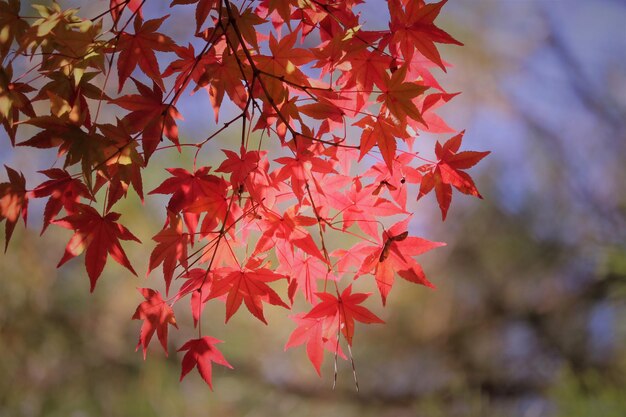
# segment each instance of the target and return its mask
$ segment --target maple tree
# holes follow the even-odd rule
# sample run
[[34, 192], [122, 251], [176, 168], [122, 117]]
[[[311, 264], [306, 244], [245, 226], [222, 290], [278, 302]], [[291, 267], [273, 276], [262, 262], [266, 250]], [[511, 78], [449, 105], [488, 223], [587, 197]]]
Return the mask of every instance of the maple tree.
[[[353, 283], [377, 289], [384, 306], [398, 276], [410, 282], [433, 287], [415, 257], [444, 244], [409, 235], [410, 203], [434, 191], [444, 220], [451, 204], [452, 189], [481, 198], [468, 170], [489, 152], [459, 151], [463, 132], [434, 146], [434, 161], [415, 150], [420, 133], [447, 134], [456, 133], [433, 110], [455, 97], [440, 86], [434, 74], [447, 71], [436, 44], [462, 44], [433, 23], [447, 0], [431, 3], [420, 0], [387, 0], [389, 30], [369, 30], [357, 10], [363, 0], [286, 0], [282, 1], [172, 0], [172, 12], [195, 10], [195, 22], [184, 35], [167, 32], [168, 16], [151, 16], [148, 0], [111, 0], [103, 12], [84, 19], [79, 9], [65, 9], [59, 4], [25, 6], [17, 0], [0, 0], [0, 117], [8, 146], [55, 149], [61, 166], [39, 171], [47, 179], [30, 189], [23, 174], [7, 166], [8, 181], [0, 184], [0, 221], [5, 221], [5, 252], [20, 216], [26, 224], [29, 200], [46, 197], [42, 233], [52, 225], [73, 230], [58, 267], [83, 253], [92, 292], [109, 256], [136, 275], [120, 241], [138, 241], [113, 209], [132, 189], [144, 201], [142, 176], [159, 153], [193, 151], [193, 166], [171, 167], [160, 185], [149, 193], [170, 196], [162, 215], [166, 224], [154, 234], [147, 274], [161, 267], [166, 293], [140, 287], [143, 298], [132, 318], [143, 321], [137, 346], [146, 354], [154, 332], [167, 355], [169, 326], [179, 327], [174, 312], [188, 298], [198, 338], [183, 343], [181, 380], [195, 367], [212, 390], [212, 363], [232, 367], [215, 345], [221, 341], [205, 334], [207, 323], [200, 320], [207, 302], [224, 302], [226, 322], [244, 306], [254, 317], [267, 324], [263, 309], [270, 305], [296, 312], [291, 316], [296, 326], [284, 348], [306, 344], [307, 355], [319, 374], [325, 350], [345, 359], [341, 338], [350, 350], [355, 334], [355, 323], [383, 323], [364, 303], [371, 293], [353, 292]], [[209, 95], [215, 128], [201, 140], [180, 137], [177, 126], [184, 120], [176, 105], [185, 97], [202, 89]], [[214, 138], [231, 138], [217, 169], [206, 164], [216, 153]], [[30, 125], [37, 133], [24, 136], [22, 125]], [[223, 106], [226, 96], [236, 110], [226, 112]], [[105, 109], [114, 115], [114, 122], [103, 122]]]

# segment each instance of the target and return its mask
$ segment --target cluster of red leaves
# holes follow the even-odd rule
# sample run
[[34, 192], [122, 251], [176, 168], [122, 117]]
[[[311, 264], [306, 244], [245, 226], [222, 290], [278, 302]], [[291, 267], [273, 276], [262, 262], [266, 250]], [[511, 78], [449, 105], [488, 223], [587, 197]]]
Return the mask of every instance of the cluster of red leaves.
[[[455, 132], [432, 111], [456, 96], [444, 91], [431, 72], [447, 69], [436, 44], [462, 44], [434, 24], [446, 0], [428, 4], [422, 0], [388, 0], [389, 30], [368, 31], [356, 8], [365, 1], [293, 0], [275, 1], [173, 0], [173, 13], [196, 11], [187, 46], [167, 34], [168, 16], [151, 16], [147, 0], [110, 0], [110, 9], [89, 20], [78, 17], [78, 9], [33, 5], [39, 19], [25, 18], [19, 0], [0, 0], [0, 119], [11, 145], [56, 150], [64, 166], [40, 171], [48, 179], [29, 191], [24, 176], [7, 166], [8, 182], [0, 183], [0, 221], [6, 221], [6, 245], [20, 216], [26, 223], [29, 198], [47, 198], [42, 233], [52, 224], [74, 231], [58, 266], [83, 252], [92, 292], [109, 256], [135, 274], [120, 240], [140, 241], [119, 222], [120, 214], [110, 210], [133, 188], [143, 202], [142, 173], [157, 152], [194, 150], [193, 169], [169, 168], [170, 177], [149, 193], [168, 196], [165, 227], [152, 237], [156, 244], [149, 258], [148, 274], [162, 265], [166, 298], [158, 291], [141, 287], [144, 298], [132, 318], [143, 321], [138, 346], [145, 356], [154, 332], [167, 354], [169, 326], [178, 327], [173, 307], [187, 297], [199, 337], [183, 343], [182, 378], [195, 367], [211, 388], [211, 363], [231, 367], [215, 345], [221, 341], [204, 335], [200, 322], [205, 304], [216, 299], [224, 303], [226, 322], [244, 305], [252, 315], [267, 324], [264, 306], [302, 310], [291, 316], [297, 325], [285, 348], [303, 344], [314, 367], [320, 373], [325, 349], [343, 357], [338, 337], [352, 346], [356, 323], [383, 323], [364, 304], [370, 293], [352, 292], [354, 281], [377, 288], [384, 306], [398, 276], [410, 282], [432, 287], [415, 257], [444, 244], [409, 235], [409, 202], [434, 191], [444, 220], [455, 188], [463, 193], [481, 197], [467, 170], [489, 153], [460, 151], [463, 132], [434, 147], [435, 161], [422, 157], [414, 148], [420, 132], [442, 134]], [[222, 117], [230, 118], [203, 140], [180, 140], [177, 123], [183, 119], [176, 106], [184, 92], [207, 92], [216, 122]], [[212, 139], [239, 125], [239, 133], [215, 170], [201, 161], [215, 157]], [[114, 123], [102, 123], [102, 107], [112, 103], [122, 109]], [[16, 78], [13, 69], [21, 56], [28, 56], [30, 68]], [[20, 123], [35, 127], [36, 133], [21, 139], [17, 132]], [[225, 115], [222, 106], [226, 96], [238, 110]], [[43, 113], [36, 112], [32, 102], [50, 102]], [[170, 298], [169, 294], [174, 281], [182, 282]], [[117, 75], [117, 89], [107, 84]], [[101, 212], [93, 206], [104, 199]]]

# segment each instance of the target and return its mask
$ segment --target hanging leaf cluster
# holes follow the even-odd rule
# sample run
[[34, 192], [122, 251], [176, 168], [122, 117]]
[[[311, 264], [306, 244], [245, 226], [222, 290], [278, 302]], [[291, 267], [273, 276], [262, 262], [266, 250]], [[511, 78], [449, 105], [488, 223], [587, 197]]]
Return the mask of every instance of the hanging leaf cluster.
[[[26, 223], [30, 199], [45, 199], [42, 233], [59, 226], [72, 232], [58, 266], [82, 256], [93, 292], [109, 257], [136, 275], [124, 248], [131, 241], [140, 242], [124, 223], [119, 202], [133, 192], [143, 201], [157, 194], [167, 203], [162, 209], [163, 229], [154, 231], [152, 244], [146, 244], [147, 274], [164, 278], [162, 290], [139, 288], [143, 298], [131, 318], [142, 321], [137, 348], [147, 356], [154, 334], [167, 354], [169, 329], [195, 326], [198, 336], [181, 345], [183, 379], [194, 367], [212, 389], [212, 364], [232, 367], [216, 346], [221, 341], [207, 334], [215, 318], [202, 316], [207, 303], [223, 305], [224, 320], [247, 313], [267, 325], [269, 309], [291, 315], [295, 326], [285, 348], [303, 345], [316, 372], [321, 373], [325, 350], [337, 358], [357, 340], [357, 325], [383, 322], [371, 309], [377, 304], [362, 289], [376, 291], [383, 306], [400, 279], [433, 288], [416, 257], [444, 244], [414, 236], [409, 224], [417, 200], [433, 193], [444, 219], [448, 214], [454, 190], [481, 198], [468, 170], [489, 153], [460, 150], [463, 135], [450, 128], [434, 111], [455, 97], [436, 81], [450, 65], [441, 58], [440, 44], [462, 44], [434, 23], [447, 0], [431, 3], [420, 0], [370, 1], [388, 20], [388, 30], [370, 30], [358, 10], [366, 0], [256, 0], [172, 0], [169, 13], [190, 15], [190, 25], [171, 27], [169, 15], [154, 14], [165, 5], [151, 0], [111, 0], [98, 15], [89, 16], [56, 2], [43, 6], [17, 0], [0, 0], [0, 118], [4, 147], [35, 148], [56, 154], [56, 165], [42, 169], [40, 183], [29, 189], [21, 172], [6, 166], [8, 180], [0, 184], [0, 222], [4, 221], [7, 245], [20, 218]], [[179, 105], [191, 94], [207, 94], [210, 107], [193, 109], [214, 126], [197, 137], [182, 137], [178, 129], [186, 116]], [[150, 168], [163, 154], [189, 153], [192, 157], [165, 171]], [[163, 176], [159, 187], [144, 193], [143, 175]], [[191, 309], [192, 324], [175, 320], [182, 309]], [[423, 133], [451, 136], [434, 144]]]

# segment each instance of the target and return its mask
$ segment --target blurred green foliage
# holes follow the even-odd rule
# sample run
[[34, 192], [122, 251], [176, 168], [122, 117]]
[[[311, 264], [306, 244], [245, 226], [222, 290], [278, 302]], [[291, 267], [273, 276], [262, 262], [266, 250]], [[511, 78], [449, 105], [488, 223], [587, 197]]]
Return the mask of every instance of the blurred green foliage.
[[551, 395], [554, 399], [558, 410], [558, 417], [586, 417], [591, 416], [614, 417], [622, 417], [626, 412], [626, 398], [624, 394], [625, 372], [626, 368], [622, 365], [612, 371], [620, 371], [620, 381], [613, 381], [607, 380], [606, 376], [596, 371], [589, 371], [581, 375], [576, 375], [570, 371], [565, 371], [561, 378], [551, 391]]

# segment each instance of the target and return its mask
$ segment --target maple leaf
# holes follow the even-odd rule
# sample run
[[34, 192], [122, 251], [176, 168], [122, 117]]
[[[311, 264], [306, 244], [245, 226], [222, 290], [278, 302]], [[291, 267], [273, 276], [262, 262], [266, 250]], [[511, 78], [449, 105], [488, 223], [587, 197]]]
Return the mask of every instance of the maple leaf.
[[126, 80], [128, 79], [137, 65], [148, 76], [163, 90], [165, 89], [160, 73], [158, 62], [154, 51], [171, 52], [174, 48], [175, 43], [171, 38], [160, 33], [156, 32], [164, 21], [169, 15], [156, 19], [149, 20], [144, 23], [140, 15], [136, 15], [134, 21], [135, 34], [130, 34], [126, 32], [122, 32], [117, 45], [116, 50], [120, 51], [117, 64], [119, 83], [118, 93], [121, 92]]
[[324, 318], [304, 318], [304, 314], [299, 315], [290, 317], [299, 325], [291, 334], [285, 346], [285, 350], [288, 348], [297, 346], [306, 343], [306, 348], [307, 356], [321, 377], [321, 366], [323, 361], [324, 343], [322, 336]]
[[106, 263], [108, 254], [117, 262], [137, 276], [118, 240], [132, 240], [141, 243], [139, 239], [117, 221], [120, 217], [120, 213], [110, 212], [104, 216], [100, 215], [94, 208], [83, 204], [78, 204], [75, 213], [58, 220], [51, 222], [62, 227], [74, 230], [74, 234], [66, 246], [65, 252], [57, 267], [61, 266], [69, 260], [86, 251], [85, 264], [91, 284], [90, 291], [93, 292], [97, 281]]
[[46, 11], [42, 6], [33, 5], [42, 16], [40, 25], [34, 24], [26, 35], [27, 40], [20, 43], [23, 48], [28, 42], [40, 43], [43, 50], [53, 51], [56, 53], [45, 53], [42, 58], [42, 68], [49, 70], [55, 70], [63, 67], [65, 75], [72, 75], [77, 85], [88, 66], [100, 70], [104, 70], [104, 51], [108, 45], [106, 41], [100, 40], [103, 24], [102, 20], [91, 21], [77, 16], [78, 9], [70, 9], [63, 11], [57, 3], [53, 2], [51, 6]]
[[360, 179], [354, 179], [351, 187], [347, 191], [338, 193], [328, 193], [330, 204], [335, 208], [339, 210], [343, 217], [343, 230], [347, 230], [352, 224], [357, 223], [362, 230], [369, 235], [376, 236], [378, 232], [378, 225], [377, 220], [378, 216], [390, 216], [398, 214], [402, 212], [398, 207], [389, 201], [378, 196], [373, 185], [363, 187]]
[[[424, 120], [424, 125], [421, 126], [423, 129], [431, 133], [453, 133], [455, 132], [441, 117], [434, 113], [435, 109], [448, 102], [460, 93], [436, 93], [434, 94], [429, 94], [423, 99], [421, 112]], [[416, 130], [417, 126], [414, 124], [408, 123]]]
[[227, 196], [227, 185], [223, 178], [219, 178], [216, 182], [204, 184], [202, 194], [197, 196], [196, 200], [184, 209], [184, 213], [205, 214], [201, 229], [201, 233], [205, 234], [209, 233], [221, 222], [224, 224], [232, 223], [239, 210], [236, 204], [230, 203], [230, 199]]
[[27, 120], [25, 123], [33, 125], [43, 130], [24, 142], [20, 142], [17, 146], [30, 146], [38, 148], [52, 148], [58, 146], [58, 156], [65, 155], [64, 169], [80, 162], [84, 179], [89, 190], [93, 190], [92, 181], [92, 167], [98, 166], [105, 161], [104, 151], [112, 142], [99, 134], [87, 132], [79, 125], [72, 121], [66, 112], [61, 117], [55, 116], [41, 116]]
[[[305, 193], [305, 188], [308, 180], [315, 181], [313, 173], [328, 174], [335, 173], [332, 162], [326, 159], [319, 157], [314, 147], [304, 145], [302, 140], [298, 140], [296, 147], [296, 151], [294, 157], [284, 157], [278, 158], [274, 161], [284, 165], [276, 174], [275, 181], [283, 181], [290, 177], [291, 183], [291, 188], [300, 202], [303, 200]], [[318, 189], [322, 194], [323, 192], [319, 186]]]
[[396, 203], [404, 210], [406, 210], [407, 198], [407, 189], [406, 184], [417, 184], [421, 182], [422, 174], [414, 167], [411, 164], [416, 155], [409, 153], [402, 153], [397, 155], [393, 162], [393, 174], [390, 173], [385, 163], [378, 163], [373, 165], [370, 169], [365, 172], [364, 176], [372, 178], [377, 187], [371, 192], [375, 195], [379, 195], [386, 190]]
[[257, 170], [261, 156], [261, 153], [257, 151], [248, 151], [241, 145], [240, 151], [240, 155], [232, 151], [223, 149], [222, 151], [226, 154], [226, 158], [216, 170], [218, 172], [231, 173], [230, 180], [232, 187], [236, 189], [243, 184], [252, 171]]
[[428, 171], [424, 174], [417, 199], [419, 199], [428, 193], [434, 188], [442, 216], [442, 220], [445, 220], [452, 198], [452, 186], [462, 193], [474, 196], [482, 199], [471, 177], [461, 170], [470, 168], [481, 160], [491, 152], [484, 152], [468, 151], [458, 152], [465, 132], [464, 131], [450, 139], [442, 145], [438, 141], [435, 148], [435, 153], [438, 159], [437, 163], [424, 167]]
[[278, 102], [283, 100], [276, 100], [284, 88], [281, 78], [297, 85], [308, 86], [309, 84], [308, 79], [298, 67], [310, 61], [312, 57], [311, 52], [306, 49], [294, 47], [297, 38], [298, 32], [294, 31], [278, 40], [270, 32], [269, 45], [271, 55], [256, 55], [254, 58], [259, 69], [271, 75], [263, 78], [266, 90], [273, 99]]
[[274, 12], [277, 13], [280, 18], [277, 22], [289, 22], [291, 15], [291, 7], [294, 0], [261, 0], [261, 1], [258, 7], [258, 11], [264, 14], [265, 17], [267, 17]]
[[108, 95], [103, 92], [100, 88], [90, 82], [100, 73], [96, 72], [81, 72], [79, 77], [76, 72], [69, 75], [62, 73], [52, 73], [46, 76], [52, 80], [41, 88], [38, 93], [33, 99], [33, 101], [41, 100], [50, 98], [52, 94], [57, 96], [66, 102], [66, 106], [75, 112], [79, 111], [83, 113], [85, 119], [84, 122], [85, 127], [91, 128], [91, 116], [87, 99], [98, 100], [109, 100]]
[[391, 19], [389, 27], [391, 40], [402, 52], [405, 60], [410, 61], [416, 48], [420, 53], [446, 71], [445, 66], [434, 43], [456, 44], [462, 46], [463, 44], [435, 25], [434, 21], [447, 1], [443, 0], [437, 3], [426, 4], [418, 1], [412, 1], [406, 2], [406, 9], [403, 10], [399, 0], [388, 0]]
[[337, 259], [333, 264], [333, 267], [341, 277], [349, 273], [354, 278], [359, 276], [353, 274], [358, 271], [362, 264], [363, 260], [363, 253], [362, 255], [363, 244], [358, 244], [348, 249], [340, 248], [330, 253], [330, 257]]
[[[221, 233], [219, 230], [212, 230], [206, 233], [206, 239], [212, 242], [204, 248], [203, 253], [199, 261], [203, 263], [210, 262], [213, 270], [221, 267], [235, 267], [238, 269], [240, 264], [234, 250], [237, 243], [232, 233], [223, 235], [219, 245], [217, 242]], [[202, 227], [203, 229], [207, 229], [206, 221], [204, 221]], [[214, 222], [214, 225], [213, 229], [218, 229]]]
[[153, 250], [150, 256], [147, 275], [159, 265], [163, 264], [164, 279], [166, 284], [166, 294], [168, 293], [174, 270], [179, 263], [183, 268], [187, 269], [187, 245], [189, 242], [189, 234], [183, 233], [182, 220], [180, 216], [172, 212], [168, 213], [168, 222], [167, 227], [162, 230], [156, 235], [152, 239], [158, 243]]
[[87, 187], [79, 180], [71, 176], [67, 171], [55, 168], [39, 172], [47, 176], [50, 180], [44, 182], [39, 185], [32, 191], [32, 195], [37, 198], [50, 196], [44, 210], [44, 223], [41, 233], [42, 235], [54, 218], [59, 213], [62, 208], [69, 214], [74, 214], [81, 197], [93, 200], [93, 198]]
[[304, 317], [305, 319], [316, 318], [318, 319], [338, 316], [340, 329], [350, 346], [351, 346], [354, 333], [355, 320], [366, 324], [375, 323], [383, 323], [385, 322], [370, 311], [370, 310], [360, 305], [364, 301], [372, 294], [366, 293], [351, 293], [353, 285], [349, 285], [338, 297], [328, 293], [315, 293], [321, 301], [310, 310]]
[[187, 351], [182, 360], [182, 367], [180, 381], [196, 366], [201, 376], [209, 386], [212, 391], [212, 383], [212, 362], [222, 365], [231, 369], [234, 369], [226, 360], [223, 355], [214, 345], [223, 342], [213, 337], [205, 336], [204, 337], [187, 341], [178, 351]]
[[152, 89], [134, 79], [133, 80], [140, 94], [127, 95], [117, 98], [111, 102], [132, 112], [124, 116], [123, 123], [130, 128], [132, 133], [138, 132], [142, 132], [142, 144], [146, 163], [154, 152], [162, 138], [163, 134], [180, 149], [178, 134], [178, 129], [175, 119], [182, 119], [182, 117], [174, 105], [163, 103], [163, 91], [155, 82]]
[[[243, 182], [243, 191], [240, 184], [237, 191], [241, 197], [241, 192], [246, 191], [250, 197], [247, 201], [247, 204], [252, 204], [254, 203], [268, 207], [273, 207], [276, 201], [277, 195], [279, 189], [276, 185], [274, 179], [269, 173], [269, 162], [267, 158], [267, 151], [260, 151], [258, 154], [259, 159], [256, 164], [256, 168], [249, 171]], [[251, 152], [246, 152], [246, 158], [257, 158], [254, 156], [248, 156]]]
[[337, 82], [343, 84], [343, 89], [348, 90], [355, 86], [359, 92], [357, 94], [355, 111], [360, 111], [373, 91], [374, 85], [381, 89], [385, 88], [384, 80], [391, 63], [391, 58], [385, 54], [375, 51], [370, 51], [365, 49], [365, 44], [361, 47], [348, 50], [342, 61], [350, 63], [350, 70], [343, 73]]
[[138, 13], [139, 16], [142, 17], [142, 7], [141, 7], [145, 0], [110, 0], [110, 4], [109, 9], [113, 20], [116, 24], [119, 18], [124, 10], [127, 8], [134, 13]]
[[[70, 17], [75, 14], [75, 11], [68, 10], [64, 12], [58, 4], [52, 3], [51, 7], [35, 4], [31, 6], [38, 12], [40, 18], [30, 25], [20, 40], [17, 53], [21, 53], [30, 47], [34, 49], [39, 46], [45, 41], [47, 36], [54, 32], [59, 26], [62, 27], [68, 22]], [[17, 8], [19, 9], [19, 4]]]
[[413, 257], [422, 254], [435, 248], [445, 245], [445, 243], [428, 241], [422, 238], [408, 236], [407, 228], [410, 217], [395, 224], [389, 229], [383, 232], [382, 245], [366, 246], [363, 251], [364, 259], [357, 276], [374, 271], [376, 282], [383, 304], [385, 306], [387, 297], [393, 286], [396, 274], [408, 281], [430, 287], [434, 287], [427, 279], [420, 264], [415, 261]]
[[9, 182], [0, 183], [0, 222], [6, 221], [5, 228], [5, 254], [16, 224], [21, 216], [25, 225], [27, 224], [28, 206], [28, 193], [26, 189], [26, 181], [24, 175], [5, 165], [6, 172], [9, 178]]
[[213, 175], [209, 174], [211, 167], [206, 166], [198, 169], [193, 174], [182, 168], [169, 168], [165, 169], [173, 176], [165, 180], [156, 188], [148, 193], [151, 194], [172, 194], [167, 207], [171, 212], [180, 212], [194, 202], [200, 196], [204, 194], [204, 189], [215, 182], [219, 182], [219, 178]]
[[262, 24], [265, 22], [263, 18], [254, 13], [250, 6], [241, 12], [238, 8], [230, 8], [230, 12], [232, 16], [231, 22], [236, 22], [237, 28], [245, 42], [252, 47], [252, 49], [258, 52], [259, 51], [258, 38], [258, 29], [254, 27]]
[[[342, 37], [338, 36], [339, 37], [333, 37], [323, 42], [316, 48], [311, 50], [316, 59], [314, 66], [316, 68], [320, 68], [322, 77], [333, 72], [346, 52], [344, 43], [345, 41]], [[304, 17], [303, 22], [305, 25], [309, 24], [313, 26], [314, 24], [311, 18], [311, 12], [300, 15]], [[303, 31], [303, 36], [306, 36], [306, 27]], [[343, 77], [348, 76], [344, 72]]]
[[414, 102], [415, 98], [419, 96], [429, 88], [416, 82], [406, 82], [407, 66], [405, 65], [394, 72], [391, 76], [385, 75], [385, 86], [378, 98], [378, 102], [383, 102], [386, 107], [393, 116], [402, 124], [406, 123], [407, 117], [423, 123], [424, 121], [420, 112]]
[[216, 122], [217, 122], [220, 110], [225, 93], [227, 93], [232, 102], [240, 108], [245, 108], [248, 98], [248, 93], [242, 81], [242, 70], [248, 76], [247, 71], [250, 67], [242, 64], [244, 58], [242, 58], [243, 52], [238, 56], [227, 50], [222, 54], [221, 61], [211, 63], [205, 66], [205, 70], [198, 80], [196, 89], [203, 88], [207, 89], [212, 105]]
[[161, 75], [165, 78], [177, 73], [178, 74], [175, 80], [174, 89], [178, 91], [186, 88], [189, 82], [193, 80], [196, 84], [200, 83], [201, 77], [205, 73], [207, 66], [216, 62], [216, 58], [209, 54], [204, 54], [197, 56], [193, 45], [189, 44], [186, 48], [178, 46], [174, 50], [180, 59], [172, 61]]
[[15, 145], [15, 140], [16, 130], [20, 112], [30, 117], [35, 117], [35, 112], [29, 99], [25, 94], [34, 91], [34, 88], [24, 83], [16, 82], [11, 81], [13, 74], [11, 64], [6, 67], [0, 67], [0, 120], [9, 137], [12, 145]]
[[329, 279], [327, 265], [317, 258], [308, 255], [301, 251], [290, 250], [279, 245], [276, 248], [276, 253], [279, 263], [277, 271], [283, 274], [290, 280], [290, 284], [288, 293], [292, 304], [294, 299], [295, 291], [299, 288], [305, 297], [306, 301], [312, 304], [314, 303], [314, 294], [317, 290], [317, 279]]
[[0, 26], [1, 30], [0, 41], [0, 61], [2, 61], [7, 55], [14, 40], [22, 37], [28, 29], [29, 25], [27, 21], [20, 17], [20, 0], [9, 0], [6, 2], [4, 1], [0, 2]]
[[277, 238], [288, 246], [292, 245], [299, 248], [308, 254], [325, 262], [327, 262], [309, 233], [301, 226], [311, 226], [317, 224], [317, 220], [309, 217], [297, 214], [297, 209], [295, 206], [287, 209], [282, 216], [270, 211], [267, 212], [265, 218], [261, 221], [263, 234], [257, 243], [254, 253], [257, 254], [268, 250], [276, 244], [273, 237]]
[[320, 128], [318, 134], [320, 135], [325, 132], [332, 132], [333, 130], [344, 126], [344, 120], [345, 112], [338, 106], [331, 101], [324, 98], [319, 99], [321, 100], [311, 104], [301, 105], [298, 106], [298, 112], [302, 114], [321, 121]]
[[244, 267], [240, 269], [229, 267], [221, 268], [215, 271], [215, 278], [212, 286], [210, 298], [216, 298], [228, 293], [226, 301], [226, 317], [225, 321], [226, 323], [239, 308], [243, 301], [251, 313], [265, 324], [268, 324], [263, 314], [263, 309], [262, 302], [289, 308], [281, 299], [279, 295], [270, 287], [266, 283], [285, 278], [284, 276], [276, 273], [269, 269], [261, 267], [262, 260], [257, 258], [250, 258]]
[[337, 330], [332, 325], [336, 317], [327, 316], [322, 318], [307, 318], [305, 313], [299, 313], [290, 317], [297, 325], [285, 345], [285, 350], [301, 345], [306, 343], [306, 349], [307, 355], [317, 372], [321, 377], [321, 367], [324, 355], [324, 349], [337, 354], [345, 359], [345, 356], [337, 343]]
[[[364, 36], [356, 44], [360, 46], [363, 45], [367, 46], [371, 42], [372, 44], [376, 41], [365, 34], [365, 31], [359, 30], [360, 25], [359, 16], [352, 11], [352, 8], [363, 0], [346, 0], [341, 2], [326, 2], [322, 9], [323, 19], [319, 21], [321, 40], [327, 40], [334, 37], [341, 36], [351, 39], [357, 31]], [[316, 5], [321, 5], [317, 1]]]
[[[266, 89], [272, 97], [271, 100], [265, 96], [263, 110], [255, 127], [254, 130], [265, 129], [271, 132], [271, 126], [275, 123], [275, 131], [279, 138], [284, 142], [286, 134], [294, 128], [294, 120], [302, 124], [297, 104], [297, 97], [288, 97], [288, 89], [276, 90], [278, 89], [271, 90], [265, 82]], [[270, 100], [281, 102], [279, 105], [272, 105]], [[279, 96], [273, 95], [278, 94]]]
[[210, 298], [210, 292], [213, 279], [213, 273], [209, 272], [204, 269], [198, 268], [193, 268], [180, 277], [186, 279], [176, 295], [175, 300], [179, 299], [190, 293], [192, 294], [190, 302], [192, 314], [194, 321], [194, 327], [196, 327], [205, 305]]
[[170, 5], [171, 7], [175, 5], [192, 4], [197, 3], [195, 14], [196, 22], [196, 32], [200, 32], [202, 26], [206, 20], [211, 10], [212, 10], [219, 6], [221, 0], [173, 0]]
[[144, 199], [141, 171], [145, 164], [143, 159], [137, 150], [137, 141], [132, 138], [125, 120], [118, 120], [117, 125], [107, 124], [98, 125], [99, 131], [112, 143], [103, 150], [105, 161], [104, 167], [99, 168], [95, 188], [97, 190], [108, 182], [108, 196], [106, 210], [108, 211], [117, 201], [126, 196], [131, 183], [142, 203]]
[[167, 356], [168, 354], [167, 342], [168, 334], [168, 326], [171, 325], [178, 328], [173, 310], [162, 298], [160, 292], [147, 288], [137, 288], [146, 300], [139, 305], [132, 317], [133, 320], [144, 320], [140, 332], [139, 341], [136, 348], [136, 352], [142, 345], [144, 360], [145, 360], [148, 346], [155, 332]]
[[393, 160], [394, 162], [397, 147], [396, 142], [396, 138], [407, 138], [406, 128], [405, 130], [391, 118], [380, 114], [375, 119], [369, 115], [352, 124], [363, 128], [360, 143], [360, 154], [359, 161], [377, 144], [390, 173], [393, 174]]
[[[195, 171], [193, 174], [181, 168], [170, 168], [166, 169], [173, 177], [167, 179], [148, 194], [172, 194], [167, 207], [169, 211], [176, 213], [186, 210], [199, 199], [206, 196], [225, 195], [226, 191], [226, 185], [223, 179], [213, 175], [209, 174], [211, 167], [202, 167]], [[193, 243], [193, 238], [200, 216], [199, 212], [183, 212], [183, 216]]]

